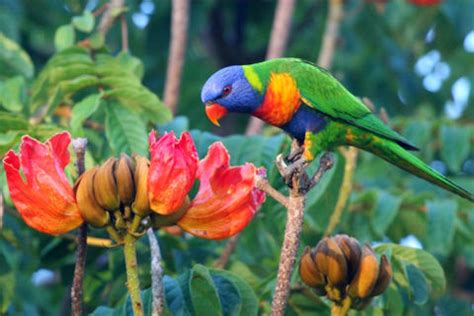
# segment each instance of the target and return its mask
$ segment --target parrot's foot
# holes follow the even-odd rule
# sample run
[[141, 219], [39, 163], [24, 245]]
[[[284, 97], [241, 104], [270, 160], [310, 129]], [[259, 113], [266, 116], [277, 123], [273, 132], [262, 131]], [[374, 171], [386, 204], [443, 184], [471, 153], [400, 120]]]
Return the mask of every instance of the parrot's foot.
[[285, 160], [289, 162], [289, 163], [293, 163], [299, 160], [302, 156], [304, 152], [304, 148], [297, 140], [293, 140], [291, 147], [291, 150], [289, 154], [286, 158]]
[[309, 163], [301, 154], [298, 159], [293, 161], [289, 164], [286, 164], [285, 160], [281, 154], [276, 157], [276, 165], [279, 172], [283, 178], [286, 185], [293, 188], [293, 183], [295, 178], [301, 176], [305, 174], [304, 170]]

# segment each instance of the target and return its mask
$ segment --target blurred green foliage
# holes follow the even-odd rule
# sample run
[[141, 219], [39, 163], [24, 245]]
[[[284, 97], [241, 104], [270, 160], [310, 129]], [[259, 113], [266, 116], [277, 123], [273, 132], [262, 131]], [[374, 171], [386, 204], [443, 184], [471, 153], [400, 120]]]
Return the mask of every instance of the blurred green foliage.
[[[106, 1], [0, 0], [0, 156], [17, 144], [24, 133], [44, 140], [58, 130], [68, 129], [74, 136], [86, 136], [89, 140], [87, 165], [91, 166], [121, 152], [147, 154], [147, 133], [150, 129], [183, 131], [191, 130], [202, 159], [212, 141], [222, 140], [230, 151], [233, 165], [248, 162], [267, 167], [271, 183], [281, 191], [286, 190], [272, 163], [275, 155], [289, 149], [289, 139], [273, 128], [265, 128], [263, 135], [245, 137], [241, 135], [247, 123], [247, 117], [234, 115], [223, 120], [221, 129], [213, 128], [204, 115], [199, 95], [201, 86], [212, 72], [225, 65], [255, 62], [264, 58], [275, 7], [274, 1], [193, 1], [191, 7], [189, 36], [177, 118], [170, 122], [171, 116], [158, 97], [163, 89], [168, 52], [170, 17], [170, 1], [128, 1], [127, 19], [131, 53], [121, 51], [120, 27], [116, 24], [105, 38], [93, 30], [98, 20], [90, 13]], [[356, 95], [366, 96], [389, 113], [391, 125], [421, 148], [419, 156], [469, 190], [474, 192], [474, 44], [467, 43], [468, 33], [474, 39], [474, 2], [469, 0], [445, 1], [439, 6], [413, 6], [402, 0], [384, 1], [345, 0], [345, 13], [331, 71]], [[379, 244], [375, 250], [390, 257], [395, 270], [393, 284], [360, 315], [433, 315], [471, 315], [474, 292], [474, 209], [473, 205], [405, 173], [369, 154], [360, 153], [357, 163], [353, 190], [335, 232], [351, 234], [361, 241]], [[185, 315], [215, 310], [217, 315], [268, 313], [277, 269], [286, 214], [283, 208], [269, 197], [252, 223], [245, 229], [225, 271], [209, 268], [222, 251], [225, 242], [206, 241], [159, 232], [166, 274], [165, 283], [168, 312]], [[6, 209], [0, 234], [0, 313], [34, 315], [69, 314], [68, 288], [71, 282], [75, 247], [72, 236], [54, 238], [32, 231], [18, 218], [9, 199], [3, 169], [0, 169], [0, 186], [6, 199]], [[91, 248], [88, 253], [84, 296], [86, 311], [96, 315], [127, 314], [130, 308], [127, 304], [123, 258], [119, 249]], [[345, 157], [337, 152], [335, 166], [308, 196], [301, 249], [304, 245], [314, 246], [323, 235], [336, 204], [344, 171]], [[327, 13], [327, 1], [300, 0], [295, 9], [287, 54], [315, 61], [318, 54]], [[329, 314], [329, 303], [301, 286], [296, 272], [288, 310], [289, 315]], [[142, 289], [150, 288], [148, 243], [142, 239], [137, 246]], [[427, 252], [399, 246], [398, 243], [421, 246]], [[150, 301], [150, 290], [144, 290], [145, 303]], [[94, 236], [105, 236], [103, 231], [91, 231]]]

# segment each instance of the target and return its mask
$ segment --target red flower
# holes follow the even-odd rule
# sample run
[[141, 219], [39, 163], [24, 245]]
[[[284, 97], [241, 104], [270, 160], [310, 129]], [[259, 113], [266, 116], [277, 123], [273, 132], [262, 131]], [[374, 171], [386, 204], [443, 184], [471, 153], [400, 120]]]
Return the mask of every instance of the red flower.
[[265, 200], [265, 193], [255, 188], [255, 176], [264, 169], [257, 169], [253, 164], [247, 163], [242, 166], [234, 167], [229, 167], [229, 155], [222, 143], [216, 142], [210, 146], [208, 154], [199, 164], [197, 177], [200, 181], [200, 186], [197, 194], [186, 213], [177, 223], [184, 230], [198, 237], [208, 239], [224, 239], [236, 234], [246, 227], [254, 215], [257, 209]]
[[[71, 138], [69, 133], [63, 132], [55, 135], [44, 143], [38, 141], [28, 136], [23, 136], [19, 156], [12, 149], [7, 153], [3, 161], [11, 197], [14, 204], [26, 223], [33, 228], [45, 233], [55, 235], [62, 234], [78, 227], [83, 221], [80, 215], [72, 187], [66, 177], [64, 170], [70, 159], [68, 148]], [[26, 183], [20, 173], [21, 167]]]
[[408, 1], [415, 5], [437, 5], [442, 1], [440, 0], [410, 0]]
[[157, 140], [154, 130], [149, 135], [150, 151], [151, 157], [150, 168], [148, 176], [148, 195], [151, 209], [155, 212], [162, 215], [170, 215], [182, 205], [194, 182], [198, 163], [198, 155], [193, 141], [189, 133], [184, 132], [178, 141], [173, 132], [166, 134]]

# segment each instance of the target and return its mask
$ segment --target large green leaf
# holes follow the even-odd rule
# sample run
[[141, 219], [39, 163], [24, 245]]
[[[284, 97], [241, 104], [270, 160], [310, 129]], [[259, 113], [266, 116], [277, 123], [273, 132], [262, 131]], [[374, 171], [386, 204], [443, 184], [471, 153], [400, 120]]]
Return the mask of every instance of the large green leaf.
[[194, 308], [195, 315], [206, 315], [210, 316], [217, 315], [223, 315], [221, 304], [218, 293], [208, 269], [201, 265], [197, 265], [192, 268], [189, 280], [189, 288], [191, 300]]
[[23, 110], [26, 95], [25, 88], [25, 81], [24, 77], [20, 76], [16, 76], [4, 81], [0, 88], [0, 103], [3, 107], [9, 111], [14, 112], [19, 112]]
[[450, 170], [457, 172], [459, 172], [462, 166], [462, 163], [466, 160], [469, 155], [470, 151], [470, 130], [464, 127], [443, 125], [440, 130], [441, 142], [441, 157], [447, 164]]
[[110, 146], [116, 155], [123, 153], [131, 154], [135, 153], [146, 156], [147, 154], [147, 131], [145, 123], [141, 119], [141, 118], [127, 108], [116, 102], [108, 102], [106, 109], [106, 122], [105, 126], [106, 136], [110, 144]]
[[75, 41], [75, 34], [74, 27], [70, 24], [65, 24], [67, 25], [60, 26], [57, 30], [55, 34], [54, 41], [55, 47], [57, 51], [61, 51], [70, 47], [74, 45]]
[[411, 264], [423, 272], [430, 286], [431, 292], [433, 296], [438, 297], [445, 291], [446, 281], [444, 272], [441, 266], [435, 258], [429, 253], [424, 250], [406, 247], [396, 244], [387, 243], [374, 247], [377, 253], [391, 252], [392, 259], [394, 259], [405, 265]]
[[[210, 269], [211, 276], [216, 284], [220, 296], [224, 311], [224, 315], [235, 315], [250, 316], [258, 314], [258, 300], [252, 288], [240, 278], [234, 274], [224, 270]], [[227, 287], [229, 287], [230, 295], [225, 293]], [[234, 288], [238, 295], [239, 296], [234, 296]], [[237, 309], [229, 308], [229, 306], [234, 307], [240, 307]], [[234, 311], [234, 313], [230, 312], [230, 311]], [[229, 311], [229, 313], [225, 312]]]
[[371, 218], [371, 223], [374, 231], [379, 237], [383, 237], [383, 235], [395, 218], [397, 214], [401, 204], [402, 200], [400, 197], [396, 196], [384, 191], [380, 191], [377, 196], [377, 200], [374, 211], [373, 215]]
[[92, 31], [94, 27], [95, 20], [94, 16], [91, 12], [87, 11], [86, 11], [80, 16], [73, 17], [72, 22], [73, 26], [80, 31], [88, 33]]
[[426, 278], [419, 268], [415, 267], [414, 265], [408, 264], [406, 267], [406, 274], [410, 285], [414, 300], [415, 304], [421, 305], [427, 303], [429, 296], [429, 290]]
[[433, 254], [445, 256], [449, 254], [452, 248], [455, 229], [456, 212], [458, 207], [456, 200], [436, 200], [427, 202], [428, 216], [428, 221], [427, 236], [426, 240], [427, 248]]
[[21, 75], [27, 78], [32, 78], [34, 71], [34, 67], [32, 62], [28, 54], [16, 43], [4, 35], [0, 31], [0, 78], [5, 76], [6, 77], [17, 75]]
[[5, 112], [0, 111], [0, 133], [3, 133], [14, 130], [24, 130], [28, 129], [28, 121], [24, 118], [22, 116]]
[[71, 129], [74, 134], [78, 134], [80, 130], [83, 122], [88, 118], [98, 109], [101, 102], [101, 94], [93, 94], [88, 96], [76, 104], [73, 108], [72, 113], [72, 117], [70, 123]]

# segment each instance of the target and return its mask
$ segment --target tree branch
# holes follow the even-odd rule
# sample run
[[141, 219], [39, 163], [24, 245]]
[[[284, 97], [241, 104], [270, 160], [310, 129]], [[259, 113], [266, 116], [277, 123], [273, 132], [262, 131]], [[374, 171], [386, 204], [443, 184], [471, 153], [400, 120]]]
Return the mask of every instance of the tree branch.
[[[87, 223], [83, 223], [79, 228], [77, 239], [76, 261], [75, 265], [73, 281], [71, 289], [71, 306], [73, 316], [81, 316], [82, 314], [83, 281], [87, 251]], [[87, 143], [87, 138], [77, 138], [72, 140], [73, 149], [76, 155], [76, 162], [75, 162], [78, 178], [85, 170], [85, 154]]]
[[[266, 59], [270, 59], [282, 57], [287, 45], [289, 32], [291, 28], [291, 19], [294, 7], [294, 0], [279, 0], [276, 7], [270, 39], [269, 45], [267, 50]], [[259, 134], [263, 128], [264, 122], [255, 117], [251, 117], [246, 130], [246, 135]]]
[[[315, 174], [312, 178], [310, 183], [304, 180], [308, 177], [306, 173], [304, 164], [298, 164], [296, 169], [292, 168], [291, 183], [288, 210], [288, 216], [285, 229], [284, 239], [281, 250], [280, 259], [275, 290], [272, 303], [272, 316], [283, 316], [286, 308], [290, 291], [291, 276], [294, 268], [297, 252], [299, 246], [304, 216], [305, 195], [311, 188], [315, 186], [326, 172], [332, 167], [333, 163], [331, 156], [326, 153], [321, 159], [319, 167]], [[292, 167], [291, 164], [288, 168]]]
[[159, 316], [163, 315], [164, 306], [164, 302], [163, 275], [163, 269], [161, 264], [162, 260], [159, 244], [154, 232], [152, 228], [149, 228], [147, 231], [150, 246], [151, 256], [151, 265], [152, 287], [152, 316]]
[[189, 0], [172, 0], [172, 13], [171, 36], [170, 49], [168, 57], [168, 65], [164, 90], [164, 102], [173, 113], [175, 113], [179, 96], [179, 92], [182, 70], [184, 62], [187, 37], [189, 2]]
[[124, 7], [124, 0], [111, 0], [105, 11], [103, 16], [99, 24], [98, 29], [101, 34], [105, 35], [109, 30], [112, 26], [116, 18], [121, 14], [122, 14]]
[[336, 45], [337, 40], [339, 32], [339, 28], [343, 15], [343, 0], [330, 0], [329, 5], [329, 11], [327, 19], [321, 47], [318, 59], [317, 64], [322, 67], [328, 69], [331, 67]]
[[355, 169], [358, 153], [358, 149], [354, 147], [349, 147], [339, 149], [345, 158], [345, 165], [343, 178], [337, 202], [333, 212], [329, 220], [329, 222], [324, 234], [324, 236], [328, 236], [332, 234], [337, 225], [340, 221], [344, 208], [350, 196], [352, 189], [353, 176]]

